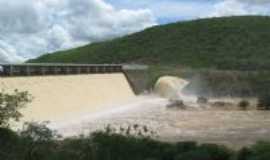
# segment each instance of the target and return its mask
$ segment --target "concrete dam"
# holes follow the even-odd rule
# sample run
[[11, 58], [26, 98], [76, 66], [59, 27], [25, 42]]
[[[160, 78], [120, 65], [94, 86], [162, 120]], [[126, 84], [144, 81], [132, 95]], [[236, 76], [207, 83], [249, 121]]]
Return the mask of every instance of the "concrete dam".
[[[132, 85], [125, 72], [125, 66], [121, 65], [100, 65], [78, 64], [0, 64], [0, 89], [6, 92], [13, 92], [16, 88], [20, 91], [28, 91], [33, 96], [33, 100], [26, 108], [22, 110], [23, 117], [22, 121], [53, 121], [51, 122], [64, 121], [75, 115], [79, 115], [85, 113], [98, 112], [114, 105], [111, 104], [119, 104], [135, 97]], [[129, 65], [126, 70], [137, 70], [130, 66]], [[145, 67], [135, 67], [140, 70]]]

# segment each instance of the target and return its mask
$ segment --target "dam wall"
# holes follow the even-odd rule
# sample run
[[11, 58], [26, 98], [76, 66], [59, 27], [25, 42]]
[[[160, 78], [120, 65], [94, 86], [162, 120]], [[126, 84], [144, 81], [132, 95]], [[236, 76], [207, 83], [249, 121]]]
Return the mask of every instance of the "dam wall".
[[127, 72], [136, 70], [140, 72], [147, 68], [143, 66], [115, 65], [104, 65], [82, 64], [0, 64], [0, 89], [11, 94], [16, 89], [20, 91], [28, 91], [33, 97], [33, 101], [25, 108], [21, 111], [24, 116], [22, 122], [27, 121], [51, 121], [53, 122], [62, 121], [76, 115], [101, 111], [108, 108], [108, 107], [127, 102], [135, 97], [136, 85]]
[[23, 121], [50, 121], [54, 122], [64, 120], [77, 115], [101, 111], [115, 104], [122, 103], [136, 97], [123, 73], [107, 73], [105, 74], [97, 74], [75, 75], [40, 76], [4, 77], [0, 77], [0, 89], [11, 94], [16, 88], [20, 91], [28, 91], [33, 97], [33, 101], [28, 104], [26, 108], [21, 110], [24, 116]]
[[127, 78], [129, 82], [129, 83], [132, 87], [135, 94], [141, 94], [145, 92], [145, 91], [149, 89], [148, 87], [149, 77], [148, 66], [142, 65], [127, 65], [123, 66], [123, 72]]
[[67, 75], [71, 75], [94, 74], [98, 74], [119, 73], [123, 73], [125, 76], [134, 93], [138, 94], [142, 93], [147, 89], [148, 75], [148, 66], [142, 65], [137, 65], [107, 64], [79, 64], [57, 63], [25, 63], [21, 64], [0, 64], [0, 77], [13, 77], [36, 76], [48, 76]]

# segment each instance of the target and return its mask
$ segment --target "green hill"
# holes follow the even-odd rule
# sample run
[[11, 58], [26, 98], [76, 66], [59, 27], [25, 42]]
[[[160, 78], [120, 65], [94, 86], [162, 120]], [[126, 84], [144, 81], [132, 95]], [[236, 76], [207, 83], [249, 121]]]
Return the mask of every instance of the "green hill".
[[242, 16], [238, 17], [212, 18], [170, 24], [161, 26], [156, 26], [134, 34], [108, 41], [91, 44], [81, 47], [42, 56], [28, 62], [61, 62], [84, 63], [142, 63], [146, 64], [175, 65], [187, 66], [194, 68], [236, 69], [244, 70], [265, 69], [270, 69], [270, 17], [256, 16]]

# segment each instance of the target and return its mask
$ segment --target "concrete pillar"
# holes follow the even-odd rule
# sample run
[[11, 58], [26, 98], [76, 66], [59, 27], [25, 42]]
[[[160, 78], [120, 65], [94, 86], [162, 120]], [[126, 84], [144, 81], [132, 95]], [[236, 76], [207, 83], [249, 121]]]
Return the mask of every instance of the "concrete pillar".
[[66, 74], [70, 74], [70, 69], [68, 65], [65, 69]]
[[102, 66], [100, 66], [99, 71], [100, 73], [104, 73], [104, 67]]
[[29, 66], [26, 66], [26, 74], [27, 76], [31, 75], [30, 68]]
[[8, 73], [11, 77], [13, 74], [13, 66], [11, 64], [9, 67], [9, 73]]
[[86, 69], [88, 67], [83, 66], [81, 68], [80, 66], [81, 72], [81, 74], [85, 74], [87, 72]]
[[79, 67], [77, 67], [77, 74], [81, 74], [81, 68]]
[[57, 75], [58, 73], [58, 67], [56, 65], [54, 68], [54, 74]]
[[87, 74], [89, 74], [91, 71], [90, 67], [88, 65], [86, 69]]
[[103, 70], [102, 68], [102, 73], [107, 73], [107, 67], [106, 66], [102, 66]]
[[42, 66], [41, 66], [40, 70], [41, 68], [41, 75], [45, 75], [46, 73], [46, 67]]
[[111, 73], [111, 70], [112, 66], [107, 66], [107, 72], [110, 73]]

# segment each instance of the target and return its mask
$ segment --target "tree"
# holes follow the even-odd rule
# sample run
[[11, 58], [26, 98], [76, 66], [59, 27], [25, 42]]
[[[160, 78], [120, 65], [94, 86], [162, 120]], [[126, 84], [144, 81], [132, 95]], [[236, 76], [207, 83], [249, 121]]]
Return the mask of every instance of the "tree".
[[0, 94], [0, 127], [4, 128], [8, 128], [10, 120], [19, 121], [22, 116], [22, 115], [19, 110], [25, 107], [28, 102], [29, 104], [32, 100], [32, 99], [31, 95], [27, 92], [21, 92], [17, 90], [15, 90], [13, 94], [5, 93], [3, 90]]
[[46, 126], [50, 123], [48, 122], [36, 123], [37, 122], [33, 122], [29, 123], [25, 123], [23, 129], [20, 133], [20, 134], [22, 137], [32, 139], [32, 141], [37, 142], [44, 142], [54, 140], [52, 139], [56, 138], [60, 136], [54, 131], [53, 131], [49, 128]]
[[23, 143], [24, 148], [24, 156], [26, 160], [32, 160], [43, 159], [47, 157], [53, 156], [52, 153], [53, 153], [56, 146], [57, 138], [59, 137], [56, 132], [48, 128], [47, 126], [49, 122], [35, 123], [37, 122], [33, 122], [29, 123], [25, 123], [23, 129], [19, 134], [20, 137]]

